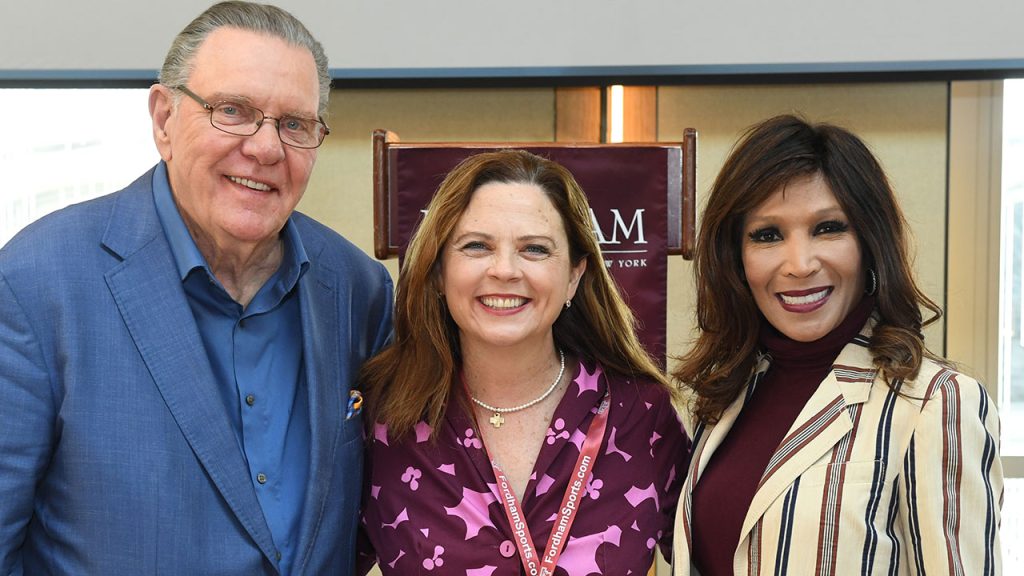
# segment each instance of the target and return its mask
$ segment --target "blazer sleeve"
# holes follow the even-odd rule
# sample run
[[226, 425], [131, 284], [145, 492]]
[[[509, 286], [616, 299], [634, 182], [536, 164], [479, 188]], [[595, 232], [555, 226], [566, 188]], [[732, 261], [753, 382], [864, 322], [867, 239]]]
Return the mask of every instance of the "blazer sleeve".
[[4, 276], [0, 272], [0, 574], [12, 573], [20, 564], [20, 552], [33, 511], [35, 487], [42, 477], [51, 455], [55, 430], [55, 402], [47, 366], [40, 342], [19, 299]]
[[921, 409], [920, 419], [908, 446], [898, 484], [900, 509], [897, 521], [912, 573], [1001, 575], [1001, 554], [999, 532], [1003, 484], [1002, 470], [999, 455], [999, 422], [995, 405], [978, 382], [957, 373], [947, 372], [947, 376], [937, 376], [940, 382]]
[[376, 327], [373, 348], [371, 356], [377, 354], [391, 342], [393, 334], [394, 289], [392, 280], [387, 270], [383, 265], [378, 265], [382, 289], [377, 294], [378, 301], [377, 306], [380, 311], [379, 319]]

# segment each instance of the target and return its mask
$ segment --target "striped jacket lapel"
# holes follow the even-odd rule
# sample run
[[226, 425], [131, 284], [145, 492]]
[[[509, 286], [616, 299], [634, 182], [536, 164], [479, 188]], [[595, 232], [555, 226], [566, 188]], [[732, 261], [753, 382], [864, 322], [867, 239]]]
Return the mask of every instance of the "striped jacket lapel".
[[[681, 512], [676, 514], [682, 521], [682, 530], [678, 531], [674, 547], [679, 550], [681, 544], [685, 544], [687, 550], [691, 547], [690, 525], [693, 488], [701, 477], [712, 455], [724, 440], [737, 418], [746, 402], [750, 397], [769, 365], [766, 357], [761, 357], [756, 364], [755, 372], [747, 386], [741, 391], [739, 396], [722, 414], [719, 420], [714, 425], [697, 424], [694, 428], [686, 430], [692, 439], [692, 449], [689, 467], [682, 491]], [[678, 541], [681, 535], [686, 542]]]

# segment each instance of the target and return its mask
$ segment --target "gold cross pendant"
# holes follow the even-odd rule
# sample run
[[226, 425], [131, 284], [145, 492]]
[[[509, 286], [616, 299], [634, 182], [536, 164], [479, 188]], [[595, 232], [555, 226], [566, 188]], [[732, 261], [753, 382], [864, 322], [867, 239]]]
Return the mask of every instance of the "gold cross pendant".
[[500, 428], [500, 426], [504, 423], [505, 419], [501, 415], [501, 414], [496, 412], [493, 416], [489, 418], [489, 422], [496, 428]]

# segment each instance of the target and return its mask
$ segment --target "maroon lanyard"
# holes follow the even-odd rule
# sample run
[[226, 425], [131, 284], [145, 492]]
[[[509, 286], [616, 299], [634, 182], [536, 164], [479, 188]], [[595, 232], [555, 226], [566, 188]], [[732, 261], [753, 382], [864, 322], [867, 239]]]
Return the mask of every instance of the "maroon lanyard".
[[496, 460], [488, 454], [497, 483], [505, 513], [514, 534], [520, 558], [527, 574], [531, 576], [551, 576], [567, 541], [569, 532], [581, 502], [586, 485], [592, 474], [592, 469], [602, 443], [610, 409], [610, 386], [608, 386], [597, 413], [591, 423], [564, 496], [542, 558], [538, 555], [521, 506], [508, 481]]

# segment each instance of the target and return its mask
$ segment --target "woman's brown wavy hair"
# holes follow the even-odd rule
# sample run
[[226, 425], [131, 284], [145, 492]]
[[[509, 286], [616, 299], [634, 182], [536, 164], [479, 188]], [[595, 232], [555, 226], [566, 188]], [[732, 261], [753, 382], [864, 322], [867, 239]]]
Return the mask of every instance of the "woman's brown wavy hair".
[[390, 433], [400, 437], [422, 419], [436, 429], [444, 415], [461, 361], [458, 329], [441, 297], [440, 268], [441, 254], [477, 188], [492, 182], [534, 184], [543, 190], [561, 216], [570, 246], [570, 259], [573, 266], [585, 259], [587, 264], [570, 308], [562, 310], [553, 327], [553, 338], [558, 348], [593, 362], [600, 362], [606, 371], [625, 376], [645, 377], [671, 390], [664, 375], [640, 343], [635, 332], [636, 321], [607, 270], [593, 230], [589, 203], [571, 173], [560, 164], [519, 149], [474, 154], [455, 167], [440, 185], [408, 247], [397, 284], [393, 343], [365, 364], [359, 378], [365, 394], [369, 422], [387, 423]]
[[[692, 407], [697, 420], [713, 424], [736, 398], [750, 376], [757, 356], [759, 327], [763, 318], [744, 279], [741, 251], [745, 216], [777, 191], [797, 180], [820, 174], [839, 202], [860, 242], [865, 266], [877, 273], [876, 324], [869, 347], [875, 363], [887, 381], [916, 377], [923, 357], [937, 358], [925, 349], [922, 327], [938, 319], [942, 310], [919, 289], [912, 274], [905, 221], [885, 173], [865, 144], [851, 132], [831, 124], [812, 124], [796, 116], [782, 114], [749, 128], [732, 151], [713, 185], [703, 216], [695, 253], [696, 313], [699, 336], [671, 375], [678, 384], [693, 391]], [[922, 308], [931, 314], [923, 321]]]

